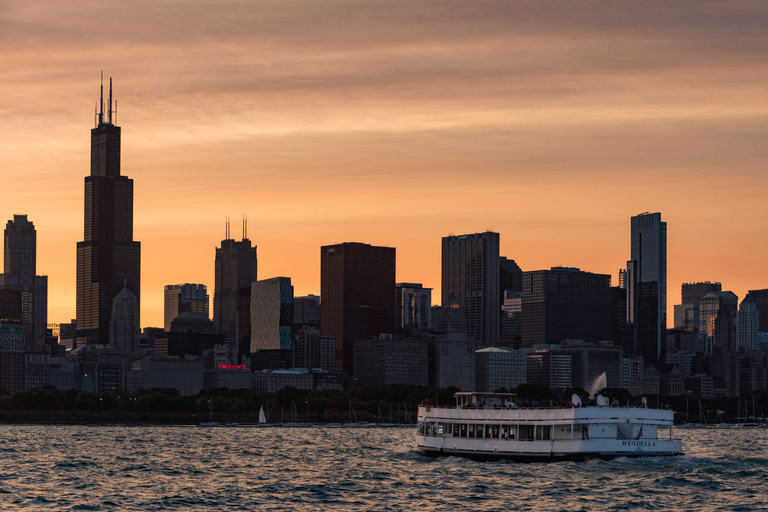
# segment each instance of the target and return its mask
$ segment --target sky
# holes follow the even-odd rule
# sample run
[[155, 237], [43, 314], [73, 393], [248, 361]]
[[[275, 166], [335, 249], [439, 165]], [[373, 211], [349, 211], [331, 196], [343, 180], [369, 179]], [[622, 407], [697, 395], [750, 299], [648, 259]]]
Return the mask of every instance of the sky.
[[501, 233], [501, 254], [516, 261], [524, 271], [566, 266], [612, 276], [614, 286], [630, 255], [630, 217], [645, 212], [661, 212], [668, 229], [668, 313], [670, 325], [682, 282], [717, 281], [743, 299], [748, 289], [768, 288], [765, 256], [768, 252], [768, 3], [761, 1], [420, 1], [361, 0], [83, 1], [0, 2], [0, 221], [26, 213], [37, 229], [37, 274], [49, 275], [48, 323], [67, 322], [75, 317], [76, 242], [83, 240], [84, 177], [89, 173], [90, 137], [101, 74], [114, 80], [118, 125], [122, 126], [122, 173], [134, 180], [134, 239], [142, 243], [141, 325], [162, 327], [163, 285], [189, 282], [206, 284], [213, 303], [214, 259], [229, 217], [233, 238], [240, 239], [243, 216], [247, 216], [247, 235], [258, 248], [258, 278], [290, 276], [297, 296], [320, 292], [320, 246], [352, 241], [397, 248], [397, 282], [418, 282], [433, 289], [433, 303], [440, 304], [441, 237], [492, 230]]

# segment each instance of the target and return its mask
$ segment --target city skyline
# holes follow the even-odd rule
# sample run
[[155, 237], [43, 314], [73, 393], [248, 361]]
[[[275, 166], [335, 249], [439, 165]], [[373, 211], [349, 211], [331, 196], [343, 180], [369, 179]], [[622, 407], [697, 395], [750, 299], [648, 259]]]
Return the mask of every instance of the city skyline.
[[227, 5], [179, 7], [156, 1], [141, 8], [73, 2], [62, 5], [7, 5], [3, 10], [0, 53], [6, 61], [0, 145], [7, 185], [0, 191], [6, 219], [26, 214], [37, 230], [37, 274], [48, 276], [48, 322], [75, 319], [76, 245], [83, 232], [83, 176], [87, 174], [94, 98], [100, 72], [114, 77], [122, 139], [122, 170], [134, 180], [134, 240], [142, 240], [141, 326], [163, 326], [163, 287], [175, 283], [202, 283], [213, 291], [215, 250], [224, 235], [225, 219], [248, 215], [251, 241], [259, 248], [260, 277], [291, 276], [297, 296], [320, 293], [319, 247], [351, 241], [397, 248], [397, 282], [417, 282], [434, 289], [433, 302], [440, 296], [440, 238], [492, 230], [501, 234], [500, 252], [528, 271], [565, 266], [616, 277], [629, 258], [630, 216], [659, 211], [668, 225], [667, 327], [684, 282], [719, 281], [742, 300], [748, 290], [768, 287], [760, 256], [768, 248], [765, 162], [767, 158], [764, 85], [768, 69], [765, 6], [760, 3], [675, 5], [595, 3], [589, 12], [563, 2], [551, 7], [488, 2], [427, 4], [330, 2], [322, 8], [306, 1], [271, 4], [231, 2]]

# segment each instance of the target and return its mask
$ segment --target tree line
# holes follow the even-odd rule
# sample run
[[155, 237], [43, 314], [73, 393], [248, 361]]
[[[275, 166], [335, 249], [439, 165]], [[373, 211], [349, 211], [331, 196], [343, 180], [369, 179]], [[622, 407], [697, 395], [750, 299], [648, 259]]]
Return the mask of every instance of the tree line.
[[[216, 389], [184, 397], [174, 388], [154, 388], [130, 394], [97, 393], [75, 390], [62, 391], [53, 386], [13, 393], [0, 392], [0, 422], [131, 422], [194, 423], [211, 419], [222, 422], [256, 423], [262, 407], [271, 423], [294, 421], [317, 423], [355, 421], [406, 423], [416, 421], [417, 405], [427, 400], [434, 405], [452, 405], [458, 388], [438, 388], [426, 386], [390, 385], [362, 389], [340, 390], [303, 390], [288, 386], [275, 393], [260, 394], [247, 389]], [[655, 395], [645, 395], [647, 406], [674, 409], [679, 421], [699, 422], [701, 416], [709, 423], [744, 420], [753, 415], [763, 419], [768, 413], [768, 389], [737, 398], [720, 397], [702, 399], [683, 396], [667, 397]], [[537, 400], [548, 406], [569, 404], [573, 394], [579, 395], [585, 405], [590, 403], [589, 393], [580, 388], [571, 388], [559, 393], [544, 386], [525, 384], [510, 390], [501, 388], [494, 391], [515, 393], [520, 406], [528, 405]], [[622, 388], [606, 388], [600, 392], [611, 401], [617, 400], [620, 405], [642, 405], [642, 397], [634, 397]]]

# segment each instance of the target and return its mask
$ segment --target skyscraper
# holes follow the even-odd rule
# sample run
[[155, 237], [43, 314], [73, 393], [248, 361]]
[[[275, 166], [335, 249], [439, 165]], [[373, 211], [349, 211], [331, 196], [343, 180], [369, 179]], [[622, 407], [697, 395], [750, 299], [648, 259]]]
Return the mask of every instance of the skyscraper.
[[611, 325], [610, 276], [580, 271], [578, 268], [554, 267], [549, 270], [523, 272], [522, 311], [522, 347], [531, 347], [538, 344], [557, 344], [566, 339], [579, 339], [591, 342], [608, 340], [611, 334]]
[[226, 340], [233, 343], [239, 342], [243, 335], [249, 335], [244, 332], [244, 325], [250, 326], [250, 295], [251, 283], [257, 280], [257, 247], [252, 247], [251, 242], [247, 237], [246, 225], [244, 221], [242, 241], [238, 242], [229, 238], [229, 223], [227, 222], [227, 238], [222, 240], [220, 249], [216, 247], [214, 305], [213, 319], [216, 330], [224, 335]]
[[497, 345], [500, 339], [500, 321], [501, 301], [499, 288], [500, 284], [500, 238], [498, 233], [491, 232], [442, 237], [442, 306], [447, 307], [455, 299], [465, 312], [467, 336], [485, 345]]
[[[8, 221], [4, 234], [4, 273], [0, 275], [0, 289], [9, 290], [5, 297], [18, 297], [19, 302], [13, 307], [18, 309], [18, 318], [24, 326], [25, 340], [26, 346], [42, 343], [47, 330], [47, 276], [36, 276], [36, 231], [33, 223], [28, 220], [26, 215], [14, 215], [13, 219]], [[10, 289], [19, 294], [11, 293]]]
[[[276, 277], [251, 283], [250, 306], [250, 322], [251, 326], [250, 353], [271, 352], [278, 356], [273, 361], [292, 361], [293, 335], [292, 329], [294, 317], [293, 302], [293, 288], [290, 277]], [[258, 358], [264, 367], [265, 358]], [[272, 364], [273, 369], [278, 366]]]
[[633, 333], [633, 355], [643, 355], [645, 362], [662, 361], [662, 342], [666, 335], [666, 294], [667, 266], [667, 222], [661, 222], [661, 213], [644, 213], [631, 218], [631, 257], [627, 264], [627, 289], [628, 317]]
[[76, 321], [78, 342], [108, 344], [113, 303], [115, 297], [125, 285], [135, 297], [140, 307], [140, 242], [133, 240], [133, 180], [121, 174], [121, 128], [113, 123], [112, 94], [111, 78], [107, 111], [105, 120], [102, 83], [96, 127], [91, 130], [91, 174], [85, 178], [85, 207], [84, 240], [77, 243], [77, 274]]
[[395, 279], [396, 253], [395, 248], [373, 246], [361, 243], [344, 243], [321, 247], [321, 335], [335, 337], [335, 369], [353, 375], [353, 341], [383, 334], [392, 334], [395, 328]]
[[194, 284], [186, 283], [182, 285], [166, 285], [164, 288], [164, 330], [167, 332], [171, 330], [171, 324], [178, 314], [184, 312], [200, 313], [205, 315], [205, 318], [209, 318], [209, 297], [207, 293], [207, 286], [200, 284]]
[[396, 325], [399, 330], [408, 327], [415, 328], [419, 330], [426, 330], [430, 328], [431, 324], [431, 288], [424, 288], [421, 283], [396, 283]]
[[110, 323], [110, 346], [117, 351], [124, 354], [133, 354], [135, 355], [140, 353], [140, 332], [138, 304], [136, 298], [128, 288], [123, 288], [116, 296], [113, 301], [112, 315]]

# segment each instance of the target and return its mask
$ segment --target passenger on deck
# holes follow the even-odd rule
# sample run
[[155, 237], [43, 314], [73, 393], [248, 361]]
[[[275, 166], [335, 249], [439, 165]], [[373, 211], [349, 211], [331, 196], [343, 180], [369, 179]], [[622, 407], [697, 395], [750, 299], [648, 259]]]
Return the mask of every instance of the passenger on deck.
[[614, 399], [611, 403], [610, 407], [619, 407], [620, 405], [619, 401], [616, 399]]
[[542, 406], [541, 402], [537, 399], [536, 399], [533, 404], [533, 408], [537, 409], [542, 407]]
[[511, 409], [517, 408], [517, 404], [510, 400], [509, 399], [506, 403], [506, 408]]

